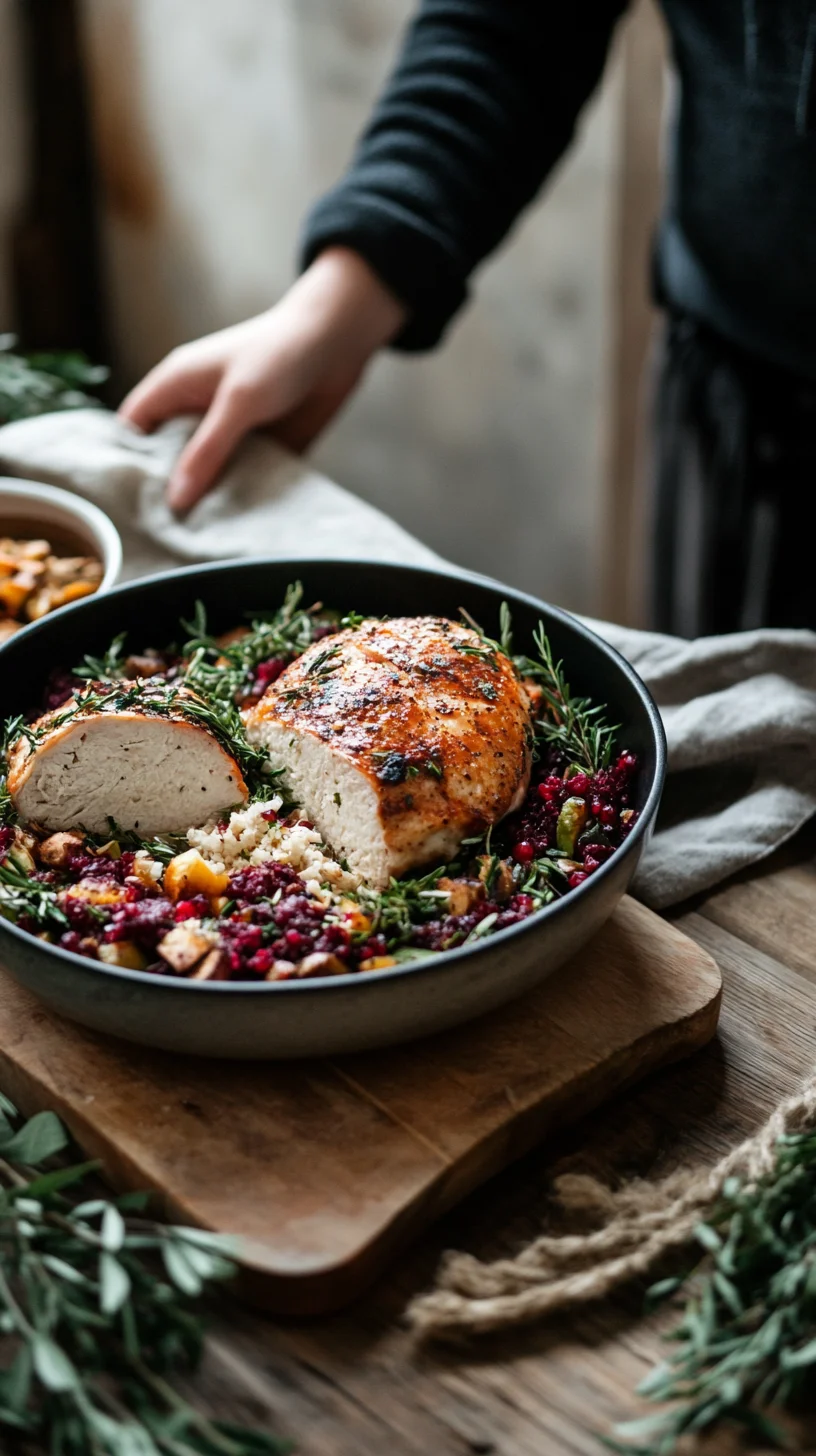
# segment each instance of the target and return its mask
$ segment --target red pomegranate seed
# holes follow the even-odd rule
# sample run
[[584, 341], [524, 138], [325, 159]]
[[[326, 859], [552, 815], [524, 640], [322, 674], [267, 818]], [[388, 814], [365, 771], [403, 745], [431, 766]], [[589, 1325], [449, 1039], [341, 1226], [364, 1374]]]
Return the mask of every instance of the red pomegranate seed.
[[610, 827], [614, 825], [616, 821], [616, 812], [614, 806], [610, 804], [602, 804], [598, 817], [602, 825], [606, 827]]
[[570, 888], [576, 888], [588, 878], [587, 872], [575, 871], [568, 877], [568, 883]]
[[180, 922], [191, 918], [195, 918], [197, 914], [196, 906], [189, 900], [181, 900], [176, 905], [174, 915], [176, 922]]
[[513, 857], [518, 863], [525, 864], [529, 864], [535, 857], [535, 849], [532, 843], [528, 841], [520, 841], [513, 848]]
[[262, 811], [261, 817], [266, 821], [273, 822], [278, 819], [278, 811], [273, 808], [269, 808], [269, 809]]
[[587, 794], [590, 788], [590, 781], [588, 776], [582, 772], [578, 772], [569, 777], [567, 781], [569, 792], [571, 796], [583, 796]]

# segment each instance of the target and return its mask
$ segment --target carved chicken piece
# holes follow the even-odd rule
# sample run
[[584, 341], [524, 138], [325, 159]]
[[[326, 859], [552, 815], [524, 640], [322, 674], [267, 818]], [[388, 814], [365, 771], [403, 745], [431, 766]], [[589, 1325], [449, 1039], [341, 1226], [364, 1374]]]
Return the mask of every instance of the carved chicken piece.
[[474, 630], [440, 617], [370, 620], [318, 642], [284, 672], [246, 716], [248, 737], [265, 746], [274, 765], [284, 768], [290, 793], [330, 846], [370, 885], [384, 887], [391, 877], [453, 855], [464, 837], [481, 833], [519, 806], [529, 783], [532, 737], [529, 699], [508, 657], [486, 645]]

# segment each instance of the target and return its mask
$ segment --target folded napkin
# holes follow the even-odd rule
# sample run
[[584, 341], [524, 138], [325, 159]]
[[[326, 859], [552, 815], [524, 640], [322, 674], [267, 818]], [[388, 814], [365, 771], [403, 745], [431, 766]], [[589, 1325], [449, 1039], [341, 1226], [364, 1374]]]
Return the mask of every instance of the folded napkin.
[[[654, 908], [666, 907], [708, 888], [767, 855], [793, 835], [816, 810], [816, 634], [804, 631], [764, 630], [688, 642], [593, 621], [588, 623], [628, 658], [654, 693], [667, 730], [670, 774], [657, 829], [639, 870], [635, 892]], [[127, 577], [183, 563], [241, 556], [366, 558], [423, 565], [439, 565], [441, 559], [387, 517], [285, 452], [260, 434], [247, 440], [218, 487], [181, 522], [168, 509], [163, 498], [166, 479], [195, 422], [177, 419], [150, 436], [140, 435], [104, 411], [86, 410], [19, 421], [0, 429], [0, 473], [44, 480], [76, 491], [105, 509], [123, 537]]]

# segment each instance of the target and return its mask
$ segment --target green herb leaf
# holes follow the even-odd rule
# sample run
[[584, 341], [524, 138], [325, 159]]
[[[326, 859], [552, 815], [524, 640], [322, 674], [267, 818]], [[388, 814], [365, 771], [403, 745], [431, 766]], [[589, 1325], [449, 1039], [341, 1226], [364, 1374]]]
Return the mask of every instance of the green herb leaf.
[[37, 1114], [8, 1139], [0, 1141], [0, 1152], [6, 1160], [34, 1166], [64, 1149], [68, 1143], [68, 1137], [61, 1123], [53, 1112], [44, 1111]]

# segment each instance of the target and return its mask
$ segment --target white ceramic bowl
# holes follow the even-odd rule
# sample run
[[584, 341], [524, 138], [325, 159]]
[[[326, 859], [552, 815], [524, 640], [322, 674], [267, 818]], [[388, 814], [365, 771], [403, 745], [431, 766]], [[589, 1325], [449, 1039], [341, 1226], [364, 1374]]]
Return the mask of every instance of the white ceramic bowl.
[[0, 476], [0, 536], [21, 534], [27, 537], [41, 536], [47, 540], [56, 535], [56, 546], [60, 546], [60, 537], [64, 536], [68, 544], [100, 559], [103, 565], [103, 578], [95, 596], [104, 593], [117, 583], [122, 567], [122, 546], [119, 534], [112, 522], [103, 511], [83, 498], [66, 490], [35, 481]]

